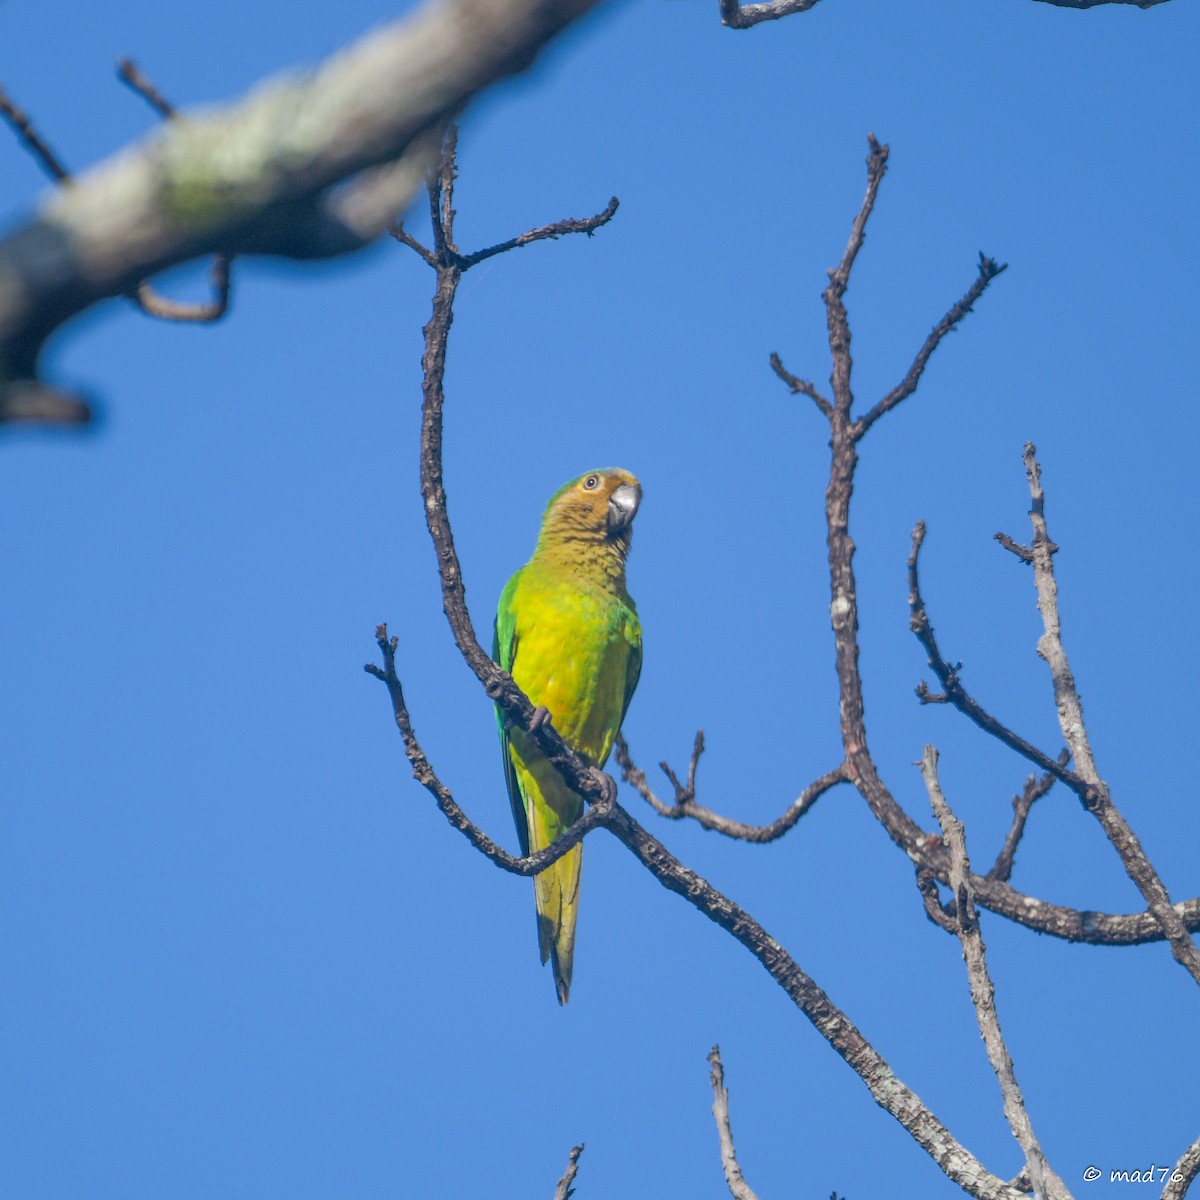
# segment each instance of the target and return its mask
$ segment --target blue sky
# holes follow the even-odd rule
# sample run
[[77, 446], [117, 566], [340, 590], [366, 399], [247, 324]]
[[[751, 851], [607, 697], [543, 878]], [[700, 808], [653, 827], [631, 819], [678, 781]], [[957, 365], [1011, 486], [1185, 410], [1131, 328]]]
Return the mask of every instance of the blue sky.
[[[531, 888], [471, 852], [410, 777], [382, 687], [363, 674], [378, 620], [392, 627], [417, 731], [445, 781], [487, 832], [514, 847], [490, 707], [449, 641], [416, 486], [419, 359], [433, 276], [394, 243], [324, 266], [239, 262], [230, 318], [208, 330], [156, 324], [114, 301], [56, 338], [47, 372], [98, 396], [105, 418], [87, 437], [7, 432], [0, 450], [3, 784], [0, 889], [1, 1194], [23, 1200], [551, 1195], [571, 1144], [585, 1140], [577, 1197], [724, 1197], [704, 1054], [721, 1042], [743, 1170], [762, 1198], [958, 1195], [745, 952], [599, 834], [587, 841], [574, 989], [563, 1011], [536, 956]], [[891, 144], [891, 165], [848, 296], [860, 406], [890, 389], [985, 252], [1011, 265], [933, 362], [919, 391], [864, 442], [854, 515], [868, 723], [880, 771], [915, 820], [931, 823], [915, 760], [931, 741], [978, 866], [991, 863], [1027, 768], [949, 710], [916, 704], [924, 658], [907, 627], [904, 562], [914, 521], [928, 521], [923, 590], [943, 646], [981, 702], [1053, 753], [1060, 745], [1029, 573], [990, 540], [998, 529], [1027, 538], [1023, 441], [1038, 443], [1070, 652], [1102, 773], [1177, 900], [1200, 893], [1200, 820], [1186, 763], [1194, 712], [1198, 337], [1194, 334], [1197, 6], [1069, 12], [1023, 0], [956, 5], [843, 0], [743, 33], [722, 29], [712, 4], [644, 0], [606, 8], [560, 41], [531, 76], [494, 91], [462, 127], [458, 236], [468, 250], [622, 199], [609, 228], [490, 261], [463, 282], [447, 369], [446, 483], [476, 627], [487, 630], [501, 586], [530, 553], [544, 500], [567, 478], [598, 464], [631, 468], [646, 489], [628, 577], [646, 629], [645, 670], [625, 728], [639, 762], [683, 765], [696, 727], [707, 731], [700, 799], [743, 820], [769, 820], [839, 758], [822, 512], [827, 432], [810, 402], [788, 396], [766, 365], [774, 349], [795, 374], [828, 378], [821, 291], [862, 197], [867, 131]], [[679, 856], [763, 921], [966, 1146], [1004, 1177], [1021, 1165], [976, 1030], [957, 944], [925, 920], [909, 867], [851, 791], [832, 793], [781, 843], [755, 849], [659, 819], [622, 797]], [[1200, 1131], [1194, 985], [1161, 945], [1118, 950], [1066, 945], [984, 916], [999, 1012], [1036, 1127], [1052, 1163], [1079, 1196], [1120, 1190], [1081, 1173], [1169, 1164]], [[112, 78], [115, 58], [130, 54], [181, 107], [232, 99], [267, 73], [317, 60], [397, 11], [385, 3], [152, 5], [10, 0], [0, 8], [0, 80], [76, 169], [148, 131], [153, 117]], [[1034, 896], [1087, 908], [1132, 912], [1139, 900], [1096, 825], [1064, 791], [1035, 808], [1014, 880]], [[23, 150], [0, 137], [5, 222], [17, 222], [45, 185]], [[203, 295], [201, 269], [162, 281], [175, 295]]]

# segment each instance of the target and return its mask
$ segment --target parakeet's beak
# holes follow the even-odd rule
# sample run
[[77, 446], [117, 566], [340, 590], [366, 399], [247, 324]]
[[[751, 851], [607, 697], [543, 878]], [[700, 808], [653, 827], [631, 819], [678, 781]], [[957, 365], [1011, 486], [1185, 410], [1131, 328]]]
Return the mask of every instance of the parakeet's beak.
[[607, 531], [611, 536], [619, 533], [630, 525], [639, 507], [641, 496], [640, 486], [629, 484], [620, 484], [609, 499], [607, 509]]

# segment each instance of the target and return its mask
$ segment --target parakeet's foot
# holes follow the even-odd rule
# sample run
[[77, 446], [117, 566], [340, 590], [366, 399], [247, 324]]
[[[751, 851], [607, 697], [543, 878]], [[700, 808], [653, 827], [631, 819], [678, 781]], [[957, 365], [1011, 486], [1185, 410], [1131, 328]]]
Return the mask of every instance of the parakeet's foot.
[[545, 725], [550, 724], [551, 720], [551, 715], [547, 707], [541, 706], [537, 706], [532, 713], [529, 724], [529, 732], [534, 733]]
[[603, 794], [598, 806], [606, 811], [610, 810], [616, 801], [617, 793], [617, 785], [613, 778], [598, 768], [592, 767], [588, 770], [600, 787]]

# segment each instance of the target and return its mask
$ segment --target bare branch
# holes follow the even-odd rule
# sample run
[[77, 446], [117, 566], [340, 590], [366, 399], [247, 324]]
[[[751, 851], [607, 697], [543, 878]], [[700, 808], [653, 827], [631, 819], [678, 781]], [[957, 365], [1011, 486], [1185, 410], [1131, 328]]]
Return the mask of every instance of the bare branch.
[[[1008, 881], [1013, 869], [1015, 852], [1023, 835], [1027, 819], [1033, 804], [1050, 790], [1057, 777], [1048, 772], [1040, 777], [1031, 774], [1026, 780], [1022, 792], [1014, 796], [1012, 802], [1014, 813], [1012, 824], [994, 864], [987, 874], [988, 879]], [[1069, 759], [1069, 752], [1064, 749], [1058, 757], [1059, 764], [1064, 767]]]
[[134, 297], [139, 308], [147, 315], [169, 321], [189, 323], [212, 323], [224, 317], [228, 312], [231, 292], [231, 270], [232, 256], [223, 254], [213, 256], [209, 274], [214, 297], [209, 301], [192, 303], [174, 300], [158, 293], [145, 281], [138, 283]]
[[[10, 380], [33, 378], [44, 339], [72, 316], [101, 299], [122, 294], [164, 269], [205, 253], [268, 253], [300, 258], [326, 257], [358, 249], [389, 229], [425, 171], [421, 153], [403, 161], [413, 143], [491, 83], [529, 67], [542, 46], [595, 3], [591, 0], [440, 0], [370, 34], [308, 73], [279, 77], [227, 109], [169, 123], [136, 150], [125, 150], [43, 201], [32, 220], [0, 242], [0, 376]], [[363, 187], [335, 187], [353, 176]]]
[[938, 752], [932, 745], [925, 745], [921, 767], [933, 811], [941, 826], [943, 839], [951, 857], [950, 885], [955, 897], [956, 933], [960, 941], [967, 970], [971, 997], [988, 1057], [1000, 1085], [1005, 1115], [1013, 1134], [1025, 1155], [1030, 1181], [1037, 1200], [1066, 1200], [1070, 1193], [1049, 1165], [1032, 1129], [996, 1012], [994, 989], [987, 966], [986, 951], [972, 897], [970, 883], [970, 866], [962, 823], [953, 813], [942, 791], [937, 771]]
[[[131, 294], [136, 304], [148, 315], [177, 322], [210, 323], [223, 317], [228, 309], [230, 290], [230, 261], [228, 256], [217, 255], [210, 270], [214, 296], [212, 301], [200, 303], [183, 303], [161, 296], [144, 280], [137, 283]], [[9, 98], [0, 91], [0, 110], [50, 176], [61, 185], [69, 185], [73, 182], [72, 175], [34, 128], [28, 116], [14, 105]], [[118, 65], [118, 75], [147, 99], [164, 116], [173, 117], [176, 112], [130, 60], [124, 59]], [[10, 413], [8, 419], [18, 419], [9, 404], [1, 411]], [[43, 417], [53, 423], [57, 423], [56, 419]]]
[[631, 784], [643, 799], [662, 816], [672, 820], [693, 819], [704, 828], [734, 839], [760, 844], [776, 840], [787, 832], [811, 809], [818, 799], [837, 784], [849, 782], [844, 764], [838, 766], [810, 784], [779, 818], [765, 825], [750, 825], [719, 814], [695, 801], [695, 776], [697, 763], [704, 746], [702, 730], [697, 736], [689, 766], [687, 785], [682, 785], [664, 762], [660, 765], [671, 781], [675, 791], [674, 803], [664, 803], [651, 789], [644, 773], [633, 762], [628, 745], [623, 736], [618, 735], [614, 749], [614, 756], [622, 771], [622, 779]]
[[612, 799], [589, 806], [581, 817], [548, 846], [525, 857], [510, 855], [488, 838], [466, 815], [434, 771], [416, 737], [395, 666], [395, 656], [398, 640], [388, 636], [386, 624], [376, 628], [376, 640], [384, 660], [383, 669], [375, 664], [365, 664], [364, 671], [385, 683], [392, 701], [394, 718], [404, 742], [406, 755], [413, 769], [413, 776], [433, 797], [451, 825], [462, 833], [472, 845], [501, 869], [523, 876], [537, 875], [560, 858], [593, 829], [608, 820]]
[[1005, 549], [1012, 553], [1020, 560], [1031, 565], [1033, 561], [1033, 555], [1030, 549], [1018, 543], [1008, 535], [998, 531], [993, 537]]
[[860, 439], [877, 420], [915, 392], [928, 361], [941, 342], [972, 310], [974, 304], [982, 295], [992, 280], [1007, 268], [1007, 264], [998, 264], [980, 252], [977, 278], [964, 296], [951, 307], [933, 329], [922, 346], [903, 380], [867, 412], [855, 422], [855, 437]]
[[118, 78], [144, 99], [165, 121], [175, 118], [177, 114], [175, 107], [163, 96], [153, 84], [140, 70], [131, 58], [125, 57], [118, 60], [117, 67]]
[[573, 1147], [569, 1153], [567, 1166], [555, 1190], [554, 1200], [568, 1200], [574, 1191], [572, 1185], [578, 1171], [578, 1162], [585, 1147], [582, 1143]]
[[1175, 1165], [1170, 1178], [1162, 1193], [1161, 1200], [1184, 1200], [1192, 1183], [1200, 1172], [1200, 1136], [1186, 1150]]
[[949, 703], [979, 727], [1035, 764], [1048, 774], [1064, 782], [1083, 798], [1089, 786], [1080, 776], [1068, 770], [1062, 762], [1051, 758], [1005, 726], [979, 705], [963, 688], [959, 676], [963, 664], [947, 662], [940, 650], [920, 592], [918, 564], [926, 530], [924, 522], [919, 520], [913, 531], [911, 552], [907, 561], [909, 586], [910, 626], [926, 652], [928, 663], [945, 690], [941, 696], [931, 695], [923, 682], [916, 690], [923, 703]]
[[722, 1164], [728, 1188], [734, 1200], [758, 1200], [757, 1195], [746, 1182], [737, 1159], [733, 1140], [729, 1113], [728, 1092], [724, 1085], [723, 1066], [718, 1045], [714, 1045], [707, 1058], [710, 1065], [710, 1083], [714, 1094], [713, 1113], [719, 1136]]
[[28, 115], [15, 104], [1, 88], [0, 91], [0, 114], [23, 142], [45, 172], [55, 182], [61, 184], [70, 183], [70, 174], [49, 146], [37, 131]]
[[[214, 257], [210, 270], [213, 299], [207, 302], [191, 303], [176, 301], [158, 294], [146, 281], [138, 282], [134, 295], [137, 304], [147, 315], [170, 321], [193, 323], [212, 323], [224, 317], [228, 311], [231, 287], [231, 255], [219, 254]], [[118, 60], [117, 69], [118, 78], [140, 96], [164, 121], [177, 119], [177, 110], [129, 57]]]
[[1097, 818], [1131, 878], [1140, 891], [1168, 941], [1173, 956], [1200, 984], [1200, 953], [1172, 906], [1168, 893], [1133, 832], [1112, 801], [1109, 789], [1097, 772], [1083, 717], [1082, 706], [1062, 642], [1051, 546], [1044, 514], [1044, 496], [1034, 444], [1027, 442], [1023, 454], [1031, 498], [1032, 549], [1035, 582], [1044, 631], [1037, 645], [1038, 655], [1047, 663], [1052, 679], [1060, 725], [1076, 766], [1076, 772], [1087, 787], [1083, 805]]
[[599, 228], [612, 219], [619, 206], [619, 199], [613, 196], [604, 210], [592, 217], [580, 219], [568, 218], [531, 230], [507, 241], [465, 256], [462, 261], [464, 270], [495, 255], [539, 241], [549, 239], [554, 240], [569, 233], [583, 233], [590, 237]]
[[820, 0], [770, 0], [766, 2], [739, 4], [737, 0], [718, 0], [722, 24], [729, 28], [738, 29], [749, 28], [762, 22], [779, 19], [786, 16], [807, 11], [816, 5]]
[[792, 394], [803, 394], [809, 396], [816, 404], [818, 408], [827, 419], [831, 419], [833, 414], [833, 407], [829, 400], [816, 390], [814, 383], [792, 375], [784, 367], [780, 356], [773, 351], [770, 357], [770, 365], [777, 375], [789, 388]]

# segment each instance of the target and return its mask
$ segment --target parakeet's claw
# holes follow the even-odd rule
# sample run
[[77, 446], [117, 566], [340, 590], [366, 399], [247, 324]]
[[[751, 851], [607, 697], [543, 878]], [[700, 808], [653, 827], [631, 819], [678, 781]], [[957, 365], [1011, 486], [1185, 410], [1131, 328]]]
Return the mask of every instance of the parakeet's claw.
[[600, 788], [603, 794], [599, 804], [605, 811], [609, 811], [615, 803], [617, 795], [617, 784], [613, 778], [598, 768], [592, 767], [588, 769]]
[[536, 706], [530, 718], [528, 729], [530, 733], [534, 733], [545, 725], [550, 724], [551, 720], [551, 715], [547, 707], [541, 706]]

